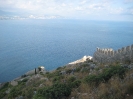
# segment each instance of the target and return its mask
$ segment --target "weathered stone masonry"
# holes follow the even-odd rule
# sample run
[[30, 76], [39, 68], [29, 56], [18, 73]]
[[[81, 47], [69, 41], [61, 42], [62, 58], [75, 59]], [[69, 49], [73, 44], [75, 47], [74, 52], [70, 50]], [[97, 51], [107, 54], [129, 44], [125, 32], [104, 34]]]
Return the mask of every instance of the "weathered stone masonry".
[[128, 61], [132, 61], [133, 63], [133, 44], [130, 46], [124, 47], [120, 49], [114, 51], [113, 49], [109, 48], [102, 49], [98, 48], [97, 49], [93, 56], [93, 61], [95, 62], [106, 63], [110, 63], [118, 61], [119, 62]]

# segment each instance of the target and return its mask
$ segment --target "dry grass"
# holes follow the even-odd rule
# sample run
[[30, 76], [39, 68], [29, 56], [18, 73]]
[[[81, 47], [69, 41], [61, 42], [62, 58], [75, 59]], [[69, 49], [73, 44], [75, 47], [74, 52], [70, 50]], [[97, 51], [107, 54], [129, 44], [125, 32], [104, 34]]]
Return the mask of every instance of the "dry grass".
[[[109, 81], [105, 83], [101, 82], [100, 84], [96, 86], [92, 84], [93, 85], [88, 84], [84, 82], [84, 78], [89, 75], [90, 71], [89, 68], [87, 71], [87, 69], [83, 72], [82, 73], [81, 68], [85, 68], [88, 66], [82, 65], [83, 66], [75, 65], [73, 66], [69, 66], [65, 68], [61, 68], [57, 71], [54, 71], [50, 73], [43, 76], [43, 78], [48, 78], [49, 80], [42, 79], [38, 78], [30, 79], [27, 81], [27, 85], [26, 88], [23, 89], [23, 92], [27, 90], [28, 89], [30, 89], [35, 90], [32, 88], [35, 88], [37, 90], [41, 88], [40, 85], [41, 84], [45, 86], [52, 86], [54, 82], [53, 81], [54, 78], [59, 71], [60, 70], [66, 70], [70, 69], [78, 67], [76, 66], [80, 67], [80, 70], [78, 72], [74, 72], [74, 76], [73, 74], [57, 75], [60, 76], [64, 76], [58, 81], [61, 83], [67, 83], [72, 76], [76, 77], [76, 80], [80, 80], [81, 81], [81, 85], [77, 88], [72, 88], [71, 95], [67, 98], [70, 99], [73, 97], [75, 98], [73, 99], [133, 99], [133, 69], [131, 70], [127, 70], [129, 71], [125, 73], [124, 79], [120, 79], [118, 76], [114, 75], [113, 76]], [[101, 72], [103, 72], [103, 70], [102, 69], [105, 68], [105, 64], [101, 64], [97, 67], [101, 69]], [[99, 71], [95, 71], [96, 76], [97, 75], [99, 75]], [[110, 64], [113, 65], [118, 65], [118, 63], [113, 63], [115, 64]]]
[[108, 83], [101, 83], [98, 88], [98, 96], [100, 96], [96, 99], [133, 99], [133, 78], [131, 79], [126, 79], [126, 78], [122, 80], [117, 77], [114, 77], [112, 81], [111, 79]]
[[[107, 83], [100, 83], [98, 87], [94, 86], [91, 86], [83, 82], [81, 84], [78, 89], [73, 89], [72, 94], [71, 92], [71, 97], [75, 97], [77, 99], [133, 99], [133, 68], [132, 70], [128, 70], [128, 72], [126, 72], [126, 74], [124, 78], [125, 79], [121, 79], [117, 76], [116, 75], [111, 78]], [[85, 73], [83, 73], [79, 72], [74, 75], [77, 75], [79, 79], [82, 79], [90, 73], [84, 72]], [[104, 65], [100, 65], [99, 69], [100, 68], [104, 68]], [[118, 63], [114, 63], [113, 65], [118, 65]]]
[[[89, 75], [90, 71], [89, 70], [84, 72], [81, 72], [81, 69], [79, 72], [75, 72], [73, 76], [73, 74], [68, 74], [64, 75], [64, 78], [60, 80], [63, 82], [65, 79], [66, 83], [70, 77], [75, 76], [77, 80], [78, 79], [82, 81], [81, 85], [77, 88], [72, 89], [71, 95], [70, 95], [69, 99], [72, 99], [70, 98], [74, 97], [74, 99], [133, 99], [133, 77], [131, 77], [131, 74], [133, 74], [133, 68], [132, 70], [128, 70], [128, 71], [125, 76], [124, 79], [121, 79], [117, 76], [116, 75], [111, 78], [108, 82], [104, 83], [100, 83], [99, 86], [92, 86], [86, 83], [84, 83], [84, 78]], [[51, 86], [53, 84], [52, 79], [53, 78], [49, 79], [51, 80], [45, 81], [45, 85], [47, 86]], [[100, 64], [100, 66], [98, 68], [102, 69], [105, 68], [105, 64]], [[76, 65], [74, 66], [69, 66], [72, 68], [78, 66]], [[118, 63], [113, 63], [115, 64], [110, 64], [113, 65], [118, 65]], [[98, 71], [96, 71], [95, 72], [98, 76]], [[67, 69], [71, 69], [69, 68], [67, 67]], [[63, 70], [65, 69], [60, 69]], [[82, 68], [81, 66], [80, 68]]]
[[88, 94], [92, 92], [91, 91], [90, 85], [89, 87], [87, 84], [82, 83], [79, 88], [75, 89], [73, 89], [70, 97], [75, 97], [77, 99], [91, 99], [88, 97], [92, 97], [90, 95], [92, 94]]

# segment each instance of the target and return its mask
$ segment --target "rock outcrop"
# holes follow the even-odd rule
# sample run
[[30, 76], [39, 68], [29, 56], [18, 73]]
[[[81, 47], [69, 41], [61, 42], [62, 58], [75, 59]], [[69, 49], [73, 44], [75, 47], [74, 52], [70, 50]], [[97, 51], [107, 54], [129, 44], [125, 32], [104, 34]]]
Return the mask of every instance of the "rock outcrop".
[[88, 60], [92, 60], [92, 57], [90, 56], [84, 56], [84, 57], [80, 59], [70, 63], [68, 64], [75, 64], [84, 62]]

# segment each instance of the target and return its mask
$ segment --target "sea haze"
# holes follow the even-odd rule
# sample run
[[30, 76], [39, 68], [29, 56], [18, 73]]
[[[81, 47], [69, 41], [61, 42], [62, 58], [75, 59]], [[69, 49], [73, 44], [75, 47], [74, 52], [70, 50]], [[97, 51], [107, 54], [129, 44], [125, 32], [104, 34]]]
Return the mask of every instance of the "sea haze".
[[1, 20], [0, 23], [0, 82], [4, 82], [9, 81], [19, 76], [20, 76], [26, 72], [39, 66], [45, 66], [46, 70], [51, 70], [55, 69], [60, 66], [62, 66], [68, 63], [76, 60], [83, 57], [85, 55], [90, 55], [92, 56], [97, 47], [106, 48], [111, 48], [116, 49], [133, 44], [133, 22], [120, 22], [100, 21], [96, 21], [76, 20]]

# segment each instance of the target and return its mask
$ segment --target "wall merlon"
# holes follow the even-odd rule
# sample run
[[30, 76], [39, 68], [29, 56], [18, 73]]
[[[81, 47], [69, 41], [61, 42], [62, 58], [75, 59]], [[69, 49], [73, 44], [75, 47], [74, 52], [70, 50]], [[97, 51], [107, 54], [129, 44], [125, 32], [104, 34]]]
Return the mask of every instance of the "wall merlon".
[[108, 53], [106, 50], [105, 52], [106, 56]]
[[94, 61], [105, 63], [115, 62], [116, 61], [120, 61], [120, 62], [125, 60], [126, 62], [127, 59], [131, 61], [133, 61], [133, 43], [131, 46], [121, 47], [123, 48], [116, 50], [111, 49], [113, 48], [106, 48], [102, 49], [98, 48], [97, 49], [96, 55], [95, 53], [94, 56], [95, 60]]
[[126, 51], [130, 51], [131, 50], [131, 46], [127, 46], [126, 49]]
[[97, 51], [99, 52], [99, 47], [97, 47]]
[[115, 52], [114, 50], [114, 54], [118, 54], [118, 53], [117, 49]]
[[121, 53], [121, 49], [118, 49], [118, 53]]
[[111, 51], [111, 55], [114, 56], [114, 51]]
[[122, 52], [125, 52], [126, 51], [126, 47], [122, 47]]
[[104, 53], [105, 55], [106, 49], [102, 49], [102, 53]]
[[122, 53], [122, 49], [120, 49], [121, 54]]
[[109, 50], [105, 48], [104, 51], [108, 51]]
[[102, 53], [102, 49], [100, 49], [100, 53]]
[[110, 49], [107, 49], [107, 51], [110, 51]]
[[113, 51], [112, 47], [110, 50]]

